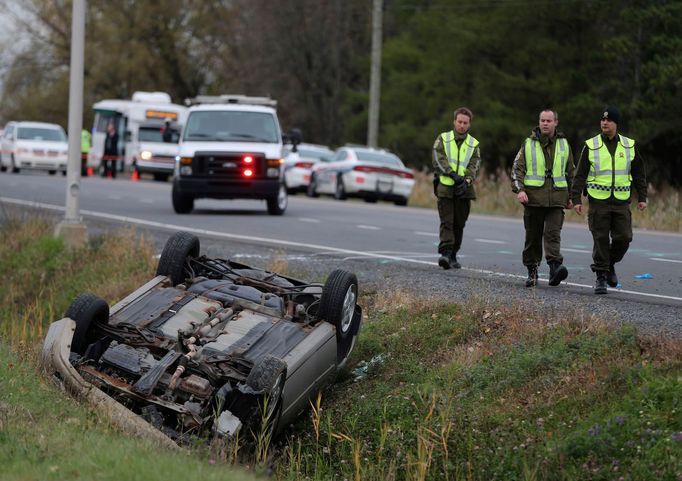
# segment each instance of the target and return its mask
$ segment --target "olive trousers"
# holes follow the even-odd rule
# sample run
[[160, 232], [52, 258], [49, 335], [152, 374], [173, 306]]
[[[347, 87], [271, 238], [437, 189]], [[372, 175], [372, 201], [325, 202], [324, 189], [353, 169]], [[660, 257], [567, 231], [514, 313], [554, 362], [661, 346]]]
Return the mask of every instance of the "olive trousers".
[[447, 254], [451, 253], [456, 254], [460, 249], [462, 242], [464, 228], [470, 212], [471, 203], [471, 199], [460, 199], [443, 197], [439, 196], [437, 200], [438, 211], [440, 220], [440, 229], [439, 234], [440, 240], [438, 250], [439, 254]]
[[609, 271], [611, 265], [621, 261], [628, 249], [633, 237], [630, 208], [629, 204], [613, 204], [592, 201], [589, 205], [588, 216], [588, 223], [593, 239], [593, 263], [590, 268], [595, 272]]
[[548, 263], [553, 262], [563, 263], [563, 257], [560, 252], [561, 232], [565, 216], [563, 207], [546, 207], [524, 206], [524, 215], [525, 241], [522, 256], [523, 264], [527, 267], [539, 266], [542, 260], [543, 246], [544, 244], [545, 257]]

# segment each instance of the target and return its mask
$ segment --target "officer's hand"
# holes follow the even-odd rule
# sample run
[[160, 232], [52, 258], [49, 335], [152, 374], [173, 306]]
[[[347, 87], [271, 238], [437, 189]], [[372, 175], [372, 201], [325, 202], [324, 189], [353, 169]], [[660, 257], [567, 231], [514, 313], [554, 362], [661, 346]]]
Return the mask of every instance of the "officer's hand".
[[517, 200], [522, 204], [526, 204], [528, 201], [528, 197], [525, 191], [520, 191], [517, 195]]
[[583, 211], [583, 207], [582, 204], [576, 204], [573, 208], [577, 214], [582, 215]]
[[642, 211], [646, 209], [647, 207], [647, 203], [645, 202], [638, 202], [637, 206], [638, 210]]
[[458, 173], [452, 172], [449, 175], [450, 178], [455, 181], [456, 184], [460, 184], [464, 182], [464, 177], [457, 174]]
[[454, 188], [454, 194], [455, 198], [462, 198], [467, 194], [468, 188], [467, 184], [463, 181], [461, 182], [456, 182]]

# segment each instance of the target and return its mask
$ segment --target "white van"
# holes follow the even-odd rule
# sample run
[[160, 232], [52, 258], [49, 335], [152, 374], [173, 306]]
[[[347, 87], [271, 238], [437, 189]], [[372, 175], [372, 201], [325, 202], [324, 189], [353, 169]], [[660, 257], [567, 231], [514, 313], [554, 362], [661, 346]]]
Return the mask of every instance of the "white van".
[[102, 160], [107, 129], [108, 124], [114, 124], [118, 133], [118, 157], [117, 167], [119, 171], [136, 169], [141, 173], [152, 173], [156, 180], [165, 180], [172, 174], [177, 153], [180, 131], [187, 115], [187, 107], [172, 103], [169, 94], [162, 92], [138, 92], [134, 93], [131, 100], [122, 100], [112, 99], [99, 101], [93, 105], [95, 115], [92, 133], [92, 146], [88, 156], [88, 166], [103, 173]]

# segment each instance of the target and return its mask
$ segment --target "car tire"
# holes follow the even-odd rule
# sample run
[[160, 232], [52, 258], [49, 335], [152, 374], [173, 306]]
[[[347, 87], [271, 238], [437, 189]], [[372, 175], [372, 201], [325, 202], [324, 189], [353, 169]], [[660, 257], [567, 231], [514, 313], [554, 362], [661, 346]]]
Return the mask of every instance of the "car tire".
[[407, 206], [408, 202], [408, 199], [406, 198], [395, 199], [394, 204], [397, 206]]
[[109, 306], [104, 300], [92, 293], [83, 293], [76, 297], [63, 316], [75, 320], [76, 326], [71, 344], [71, 351], [81, 355], [83, 355], [92, 340], [90, 335], [93, 323], [106, 324], [109, 318]]
[[174, 210], [177, 214], [186, 214], [190, 213], [193, 209], [194, 205], [194, 199], [191, 197], [180, 193], [175, 183], [172, 189], [172, 202]]
[[283, 215], [288, 205], [288, 196], [286, 187], [282, 183], [279, 188], [277, 196], [268, 198], [266, 201], [268, 214], [273, 215]]
[[154, 181], [163, 182], [167, 182], [168, 178], [169, 178], [169, 174], [161, 173], [154, 173], [153, 175]]
[[315, 198], [319, 197], [319, 194], [317, 192], [317, 179], [315, 175], [311, 174], [310, 182], [309, 183], [307, 187], [307, 191], [306, 192], [308, 197]]
[[49, 175], [55, 175], [57, 171], [55, 170], [50, 170], [48, 171]]
[[365, 197], [364, 200], [367, 203], [377, 203], [378, 201], [379, 200], [375, 197]]
[[340, 174], [337, 178], [336, 187], [334, 195], [334, 198], [338, 200], [346, 200], [347, 197], [345, 188], [342, 177]]
[[[261, 426], [261, 432], [269, 434], [271, 439], [277, 429], [282, 408], [282, 395], [286, 378], [286, 363], [277, 357], [270, 355], [266, 355], [254, 365], [246, 380], [246, 384], [255, 391], [265, 391], [268, 397], [266, 410], [263, 410], [264, 404], [260, 411], [261, 417], [258, 425]], [[265, 429], [262, 428], [263, 422], [265, 423]]]
[[174, 286], [183, 282], [189, 273], [186, 267], [188, 259], [198, 257], [200, 250], [200, 242], [197, 237], [184, 231], [180, 231], [175, 233], [167, 240], [158, 262], [156, 274], [169, 277]]
[[332, 324], [336, 327], [337, 342], [340, 344], [345, 344], [350, 341], [356, 332], [356, 328], [353, 324], [358, 293], [358, 283], [357, 278], [354, 273], [338, 269], [331, 272], [323, 288], [318, 311], [318, 319], [322, 319]]

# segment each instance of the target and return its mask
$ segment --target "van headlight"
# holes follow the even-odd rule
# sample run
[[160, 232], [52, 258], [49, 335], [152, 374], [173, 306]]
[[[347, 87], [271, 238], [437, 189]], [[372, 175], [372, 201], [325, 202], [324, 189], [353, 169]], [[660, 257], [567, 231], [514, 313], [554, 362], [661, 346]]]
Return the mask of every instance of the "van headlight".
[[140, 159], [145, 160], [149, 160], [153, 157], [152, 152], [148, 151], [141, 151], [139, 155], [140, 155]]

